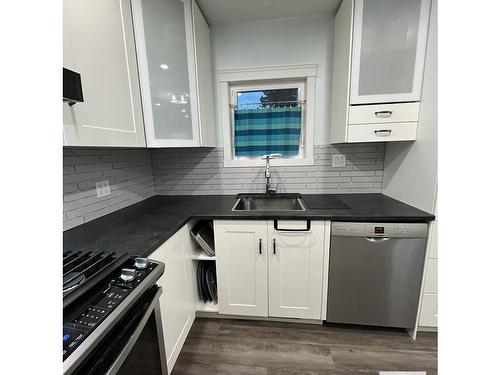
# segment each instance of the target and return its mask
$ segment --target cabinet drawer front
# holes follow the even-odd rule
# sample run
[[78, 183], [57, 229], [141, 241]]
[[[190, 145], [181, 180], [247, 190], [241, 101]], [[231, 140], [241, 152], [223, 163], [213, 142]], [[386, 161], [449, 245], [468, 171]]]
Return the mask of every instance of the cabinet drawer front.
[[427, 259], [427, 263], [425, 279], [424, 290], [425, 293], [432, 293], [437, 294], [438, 282], [438, 268], [437, 259]]
[[418, 121], [419, 111], [419, 102], [413, 103], [384, 104], [376, 105], [371, 105], [349, 106], [349, 124], [380, 123], [409, 122], [414, 122]]
[[403, 141], [416, 140], [417, 130], [417, 122], [406, 122], [402, 123], [374, 124], [348, 125], [348, 142], [376, 142], [399, 141]]
[[437, 298], [437, 294], [424, 294], [421, 307], [419, 323], [420, 326], [433, 327], [437, 327], [438, 323]]

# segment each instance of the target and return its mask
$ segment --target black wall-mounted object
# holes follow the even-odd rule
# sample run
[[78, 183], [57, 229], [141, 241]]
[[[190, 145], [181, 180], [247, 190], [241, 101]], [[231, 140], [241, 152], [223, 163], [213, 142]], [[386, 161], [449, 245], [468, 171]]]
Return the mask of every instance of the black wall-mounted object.
[[81, 78], [80, 74], [69, 69], [63, 68], [63, 101], [67, 102], [71, 106], [78, 102], [84, 102], [83, 93], [81, 82]]

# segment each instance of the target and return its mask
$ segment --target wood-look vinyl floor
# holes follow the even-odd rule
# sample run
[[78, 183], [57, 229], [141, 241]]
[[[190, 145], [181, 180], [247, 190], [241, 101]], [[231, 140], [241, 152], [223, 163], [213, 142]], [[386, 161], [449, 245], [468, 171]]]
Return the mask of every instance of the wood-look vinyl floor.
[[238, 375], [301, 375], [378, 375], [380, 371], [427, 371], [428, 375], [437, 375], [437, 333], [420, 332], [416, 341], [411, 340], [406, 331], [350, 326], [328, 325], [321, 326], [302, 324], [220, 319], [208, 319], [196, 318], [171, 375], [199, 375], [203, 374]]

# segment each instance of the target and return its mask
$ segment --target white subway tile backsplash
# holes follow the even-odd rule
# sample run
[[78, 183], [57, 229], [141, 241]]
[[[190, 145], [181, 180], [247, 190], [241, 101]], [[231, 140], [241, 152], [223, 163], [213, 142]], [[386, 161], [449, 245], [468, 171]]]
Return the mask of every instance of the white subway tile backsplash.
[[[68, 147], [63, 149], [63, 206], [64, 218], [63, 229], [66, 230], [90, 221], [137, 202], [155, 195], [155, 191], [151, 161], [151, 154], [149, 150], [139, 149], [84, 148]], [[105, 179], [110, 181], [111, 194], [105, 197], [97, 198], [95, 187], [96, 182]]]
[[[221, 194], [232, 195], [242, 192], [265, 192], [264, 167], [224, 167], [222, 148], [166, 148], [162, 149], [100, 148], [86, 148], [68, 147], [63, 149], [63, 211], [64, 231], [155, 195], [202, 195]], [[278, 192], [297, 192], [306, 194], [333, 193], [381, 192], [383, 179], [385, 144], [318, 145], [314, 147], [314, 165], [300, 166], [273, 167], [271, 162], [272, 184], [278, 184]], [[95, 188], [95, 182], [105, 179], [109, 180], [111, 192], [108, 196], [97, 198]], [[340, 154], [346, 155], [346, 167], [332, 167], [332, 154]]]
[[[272, 167], [272, 184], [279, 183], [278, 191], [283, 192], [318, 193], [336, 193], [357, 192], [361, 189], [365, 192], [381, 192], [381, 184], [374, 184], [382, 181], [382, 175], [385, 150], [384, 144], [371, 144], [341, 145], [317, 145], [314, 149], [314, 165], [302, 166]], [[206, 149], [190, 148], [181, 152], [177, 149], [155, 149], [151, 151], [156, 194], [164, 195], [221, 194], [235, 194], [241, 192], [263, 192], [265, 188], [264, 167], [239, 167], [223, 168], [223, 148]], [[343, 153], [346, 157], [346, 167], [332, 167], [332, 154]], [[370, 177], [371, 179], [354, 180], [361, 177]]]

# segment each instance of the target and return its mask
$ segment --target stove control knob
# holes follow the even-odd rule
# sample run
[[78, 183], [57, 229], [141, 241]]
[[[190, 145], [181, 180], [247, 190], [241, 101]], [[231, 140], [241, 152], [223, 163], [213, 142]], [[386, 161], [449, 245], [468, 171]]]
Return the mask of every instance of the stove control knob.
[[134, 263], [135, 268], [139, 269], [143, 269], [147, 268], [150, 263], [150, 261], [146, 258], [135, 258], [135, 265]]
[[137, 271], [133, 269], [123, 268], [121, 271], [120, 279], [125, 282], [130, 282], [134, 280], [138, 275]]

